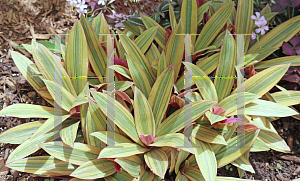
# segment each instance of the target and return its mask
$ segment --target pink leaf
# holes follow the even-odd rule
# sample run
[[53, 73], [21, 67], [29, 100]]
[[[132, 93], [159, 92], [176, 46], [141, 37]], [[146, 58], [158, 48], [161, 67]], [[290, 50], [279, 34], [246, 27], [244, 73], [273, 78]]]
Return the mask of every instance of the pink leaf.
[[225, 123], [231, 123], [236, 122], [244, 120], [240, 118], [230, 118], [225, 120], [224, 120], [219, 123], [227, 124]]
[[151, 135], [143, 136], [145, 135], [140, 135], [140, 138], [143, 143], [148, 146], [148, 145], [152, 144], [155, 139], [155, 137]]
[[214, 106], [213, 107], [213, 114], [217, 115], [221, 115], [222, 113], [226, 111], [226, 109], [220, 107]]

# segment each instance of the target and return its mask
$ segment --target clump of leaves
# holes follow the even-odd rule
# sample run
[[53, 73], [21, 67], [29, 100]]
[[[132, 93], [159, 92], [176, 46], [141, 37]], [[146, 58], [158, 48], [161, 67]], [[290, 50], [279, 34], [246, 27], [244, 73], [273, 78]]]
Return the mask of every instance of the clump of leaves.
[[[293, 56], [265, 61], [261, 61], [281, 46], [284, 41], [289, 41], [300, 29], [300, 17], [295, 17], [261, 36], [259, 42], [246, 37], [244, 43], [245, 65], [237, 64], [237, 60], [244, 57], [237, 57], [238, 43], [235, 36], [230, 33], [245, 34], [251, 33], [254, 22], [251, 18], [253, 11], [253, 0], [240, 0], [236, 10], [232, 1], [218, 3], [208, 2], [197, 8], [197, 0], [183, 0], [179, 22], [175, 18], [173, 6], [169, 4], [171, 29], [166, 30], [149, 16], [140, 14], [143, 26], [126, 25], [125, 31], [117, 30], [118, 35], [112, 40], [103, 34], [115, 33], [109, 30], [103, 14], [98, 15], [91, 25], [85, 17], [76, 22], [66, 42], [66, 46], [61, 46], [62, 60], [43, 45], [33, 40], [31, 45], [23, 45], [33, 56], [35, 63], [13, 50], [12, 56], [18, 68], [35, 90], [52, 105], [61, 107], [61, 112], [59, 117], [53, 107], [25, 104], [14, 104], [0, 111], [0, 116], [9, 116], [23, 118], [46, 118], [46, 121], [37, 121], [20, 125], [5, 132], [0, 135], [0, 143], [21, 144], [11, 153], [6, 162], [6, 167], [39, 175], [70, 176], [75, 179], [135, 180], [226, 180], [226, 177], [217, 176], [217, 168], [231, 164], [237, 168], [241, 178], [245, 171], [254, 172], [249, 160], [250, 152], [266, 151], [270, 149], [282, 152], [290, 152], [290, 148], [278, 134], [270, 122], [281, 117], [292, 116], [296, 118], [299, 113], [290, 106], [300, 103], [300, 91], [281, 91], [270, 94], [269, 91], [278, 83], [290, 66], [298, 65], [298, 58]], [[240, 70], [248, 67], [250, 72], [241, 85], [233, 79], [217, 79], [217, 77], [233, 77], [237, 74], [239, 79], [243, 79], [240, 75]], [[188, 47], [184, 46], [185, 37], [177, 34], [197, 34], [191, 38], [191, 54], [184, 54]], [[114, 85], [105, 79], [87, 79], [87, 76], [96, 77], [106, 77], [115, 70]], [[41, 148], [49, 154], [46, 156], [27, 157]], [[275, 15], [266, 8], [260, 12], [268, 20]], [[243, 124], [237, 127], [246, 134], [235, 134], [236, 124], [242, 120]], [[202, 27], [197, 26], [203, 21], [204, 13], [210, 10]], [[107, 90], [115, 85], [115, 97]], [[244, 112], [245, 120], [238, 116], [238, 112]], [[115, 57], [111, 58], [111, 49], [115, 49]], [[244, 103], [238, 105], [236, 100], [242, 98]], [[190, 74], [201, 79], [193, 78], [185, 79]], [[57, 91], [62, 94], [61, 101], [57, 95]], [[216, 79], [210, 79], [208, 75], [213, 75]], [[109, 109], [113, 104], [115, 112]], [[61, 86], [57, 82], [57, 76], [61, 82]], [[256, 73], [255, 69], [263, 69]], [[109, 121], [114, 119], [114, 125]], [[191, 89], [187, 90], [187, 83]], [[115, 64], [110, 63], [113, 59]]]

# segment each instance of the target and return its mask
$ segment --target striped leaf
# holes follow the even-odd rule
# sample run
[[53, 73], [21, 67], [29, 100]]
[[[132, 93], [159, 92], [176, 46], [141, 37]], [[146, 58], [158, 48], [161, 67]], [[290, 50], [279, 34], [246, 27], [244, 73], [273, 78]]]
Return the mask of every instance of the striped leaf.
[[226, 34], [224, 40], [223, 45], [221, 49], [219, 61], [215, 75], [216, 79], [215, 77], [214, 85], [216, 89], [218, 97], [218, 100], [221, 100], [230, 94], [234, 81], [235, 74], [235, 70], [234, 66], [236, 65], [236, 46], [235, 41], [232, 35], [229, 35], [230, 31], [226, 30]]
[[167, 66], [168, 66], [174, 63], [174, 81], [176, 81], [181, 65], [183, 55], [184, 51], [184, 36], [182, 35], [176, 35], [179, 34], [183, 34], [184, 32], [184, 28], [182, 20], [181, 22], [180, 20], [178, 24], [176, 27], [172, 32], [169, 38], [168, 42], [166, 46], [166, 60]]
[[156, 148], [158, 149], [153, 149], [150, 151], [144, 154], [144, 158], [146, 163], [152, 172], [160, 177], [164, 179], [164, 177], [168, 167], [168, 158], [165, 152], [160, 149]]
[[167, 67], [165, 54], [164, 50], [163, 50], [159, 58], [157, 69], [157, 77], [161, 76], [160, 75], [166, 68]]
[[140, 35], [134, 40], [134, 42], [141, 51], [144, 54], [152, 43], [154, 39], [159, 27], [158, 26], [154, 26], [154, 27], [149, 28]]
[[67, 145], [60, 141], [52, 141], [54, 142], [49, 142], [41, 144], [40, 145], [47, 153], [56, 158], [63, 161], [71, 163], [77, 165], [81, 165], [91, 160], [96, 159], [101, 150], [100, 148], [93, 146], [81, 143], [79, 143], [75, 142], [73, 148]]
[[155, 122], [151, 107], [150, 106], [144, 94], [136, 87], [135, 86], [134, 97], [134, 108], [135, 124], [138, 135], [150, 135], [155, 136], [155, 128], [156, 130]]
[[29, 139], [24, 142], [20, 145], [11, 153], [6, 161], [6, 163], [9, 163], [23, 158], [27, 156], [32, 154], [37, 151], [41, 148], [40, 145], [41, 143], [54, 140], [54, 139], [58, 138], [58, 136], [59, 130], [55, 130], [40, 136], [35, 139], [31, 140]]
[[[160, 52], [154, 43], [152, 43], [149, 49], [146, 54], [146, 57], [150, 64], [151, 61], [151, 64], [154, 64], [155, 60], [160, 58]], [[155, 74], [156, 76], [156, 72], [154, 72]], [[157, 61], [158, 63], [158, 60]], [[152, 66], [153, 68], [153, 65]]]
[[227, 145], [227, 143], [222, 135], [220, 134], [216, 131], [208, 127], [204, 126], [197, 125], [193, 130], [193, 133], [196, 139], [209, 143], [218, 144]]
[[212, 82], [205, 72], [204, 72], [198, 67], [188, 62], [184, 62], [183, 64], [185, 65], [189, 72], [193, 72], [193, 74], [192, 74], [194, 78], [193, 78], [204, 100], [205, 99], [211, 100], [215, 101], [218, 101], [218, 97], [217, 94], [216, 89]]
[[211, 3], [213, 2], [209, 1], [199, 7], [197, 10], [197, 25], [199, 25], [203, 19], [203, 17], [204, 13], [208, 11], [209, 9], [209, 5], [211, 5]]
[[[108, 35], [99, 35], [101, 33], [110, 33], [105, 30], [105, 26], [106, 22], [103, 22], [106, 20], [101, 20], [102, 14], [101, 12], [95, 19], [93, 23], [94, 28], [92, 27], [88, 21], [84, 17], [80, 19], [84, 32], [81, 32], [85, 34], [84, 35], [80, 35], [81, 37], [85, 35], [86, 39], [83, 37], [82, 42], [83, 40], [87, 43], [81, 45], [87, 50], [85, 51], [84, 58], [88, 57], [89, 61], [96, 75], [96, 76], [100, 77], [105, 76], [107, 60], [107, 56], [106, 53], [100, 43], [103, 39], [107, 39], [106, 36]], [[88, 60], [84, 60], [84, 66], [87, 61]], [[78, 80], [74, 79], [73, 82], [78, 81]], [[99, 37], [100, 41], [97, 39], [98, 35]], [[77, 50], [73, 48], [73, 52]], [[82, 72], [82, 74], [87, 74], [84, 72]], [[86, 49], [86, 45], [88, 46], [87, 49]], [[74, 55], [70, 55], [70, 56], [74, 56], [75, 54]], [[74, 43], [76, 43], [75, 40]], [[101, 28], [103, 29], [98, 29]], [[101, 83], [100, 79], [99, 80]]]
[[246, 65], [252, 62], [259, 54], [248, 54], [244, 56], [244, 65]]
[[105, 147], [100, 153], [98, 159], [101, 158], [118, 158], [131, 156], [133, 155], [145, 153], [145, 152], [149, 151], [151, 151], [147, 148], [142, 147], [137, 144], [133, 143], [120, 143], [118, 144], [117, 144]]
[[109, 34], [110, 32], [109, 33], [109, 28], [105, 18], [102, 12], [100, 13], [99, 13], [95, 19], [94, 19], [92, 23], [93, 29], [94, 29], [96, 34], [99, 39], [100, 42], [103, 42], [107, 40], [106, 35], [99, 35], [102, 34]]
[[140, 174], [139, 179], [141, 181], [152, 181], [154, 180], [154, 176], [153, 172], [150, 171], [149, 168], [148, 169], [146, 165], [142, 165], [140, 170]]
[[125, 21], [124, 23], [123, 21], [123, 24], [126, 28], [127, 29], [131, 32], [134, 34], [132, 35], [138, 36], [142, 35], [141, 34], [138, 27], [130, 24], [129, 23]]
[[[227, 97], [216, 104], [216, 106], [224, 108], [226, 110], [225, 115], [227, 115], [233, 112], [236, 112], [236, 110], [241, 108], [253, 101], [261, 97], [261, 96], [247, 92], [242, 92], [240, 93], [236, 93]], [[244, 101], [244, 105], [237, 105], [236, 100], [238, 99], [243, 99]]]
[[288, 95], [284, 92], [283, 91], [277, 92], [271, 94], [274, 99], [275, 99], [276, 103], [283, 105], [288, 106], [299, 104], [300, 104], [300, 91], [293, 91], [289, 90], [288, 93], [290, 95]]
[[290, 148], [282, 138], [275, 132], [271, 131], [261, 130], [258, 136], [265, 144], [265, 145], [274, 150], [285, 153], [289, 153], [291, 150]]
[[105, 131], [106, 129], [107, 120], [105, 115], [97, 105], [97, 104], [92, 101], [89, 102], [89, 107], [88, 112], [86, 118], [86, 129], [85, 134], [86, 132], [87, 143], [90, 145], [100, 147], [100, 146], [104, 146], [106, 145], [99, 140], [92, 136], [91, 137], [91, 133], [93, 133], [97, 131]]
[[22, 143], [31, 137], [36, 131], [45, 121], [34, 121], [36, 122], [31, 122], [19, 125], [8, 130], [4, 132], [0, 135], [0, 141], [1, 143], [20, 144]]
[[33, 57], [38, 68], [42, 74], [44, 79], [52, 81], [54, 81], [54, 77], [57, 75], [61, 75], [63, 77], [62, 80], [62, 86], [69, 92], [73, 95], [77, 95], [68, 74], [61, 64], [61, 59], [57, 56], [55, 55], [48, 49], [43, 45], [35, 42], [35, 40], [32, 40], [32, 47]]
[[[243, 108], [240, 109], [244, 114], [249, 115], [263, 116], [270, 117], [274, 116], [277, 117], [285, 117], [299, 114], [298, 112], [286, 106], [276, 103], [268, 101], [261, 100], [257, 99], [259, 100], [255, 100], [250, 103]], [[235, 114], [231, 114], [228, 116], [233, 115]]]
[[170, 22], [172, 30], [174, 30], [177, 24], [176, 19], [174, 12], [173, 6], [172, 6], [170, 2], [169, 3], [169, 12]]
[[[66, 115], [58, 116], [54, 116], [45, 121], [43, 125], [39, 127], [39, 129], [32, 135], [31, 140], [33, 140], [57, 127], [59, 125], [71, 116], [72, 115], [68, 114]], [[59, 129], [58, 127], [57, 129]]]
[[[65, 67], [70, 77], [72, 77], [71, 80], [77, 94], [77, 95], [81, 93], [87, 82], [88, 70], [88, 52], [87, 54], [88, 49], [87, 40], [85, 36], [85, 35], [89, 36], [90, 32], [84, 30], [79, 21], [76, 21], [76, 22], [72, 29], [69, 37], [68, 42], [66, 53]], [[81, 20], [82, 24], [88, 24], [91, 31], [91, 27], [88, 21], [83, 17]], [[94, 47], [89, 46], [90, 50], [92, 48], [97, 49]], [[97, 40], [96, 35], [94, 37], [96, 41]]]
[[256, 173], [255, 172], [250, 162], [248, 162], [250, 161], [246, 159], [245, 156], [242, 155], [242, 156], [235, 160], [236, 161], [234, 161], [230, 163], [237, 167], [241, 169], [245, 170], [252, 173]]
[[63, 142], [68, 145], [72, 147], [74, 147], [74, 142], [77, 136], [77, 132], [80, 121], [79, 121], [75, 122], [76, 123], [70, 125], [70, 126], [63, 128], [60, 132], [60, 136]]
[[277, 48], [281, 47], [283, 42], [287, 42], [293, 37], [300, 31], [300, 16], [296, 16], [292, 18], [277, 26], [268, 33], [265, 35], [249, 49], [247, 53], [252, 53], [258, 50], [260, 47], [261, 45], [261, 48], [272, 47]]
[[137, 181], [137, 179], [133, 178], [131, 175], [124, 171], [119, 172], [121, 173], [116, 173], [110, 176], [104, 178], [105, 180], [106, 181]]
[[105, 94], [97, 92], [92, 92], [92, 94], [100, 108], [110, 120], [113, 120], [113, 113], [111, 112], [107, 113], [106, 111], [107, 103], [108, 100], [110, 104], [115, 106], [114, 120], [116, 125], [127, 135], [134, 141], [139, 144], [143, 145], [138, 136], [136, 130], [133, 117], [132, 117], [131, 113], [118, 102], [109, 96]]
[[182, 150], [180, 150], [175, 156], [177, 155], [176, 163], [175, 168], [175, 173], [178, 174], [180, 167], [182, 164], [183, 163], [185, 162], [190, 153]]
[[170, 147], [171, 152], [170, 150], [170, 158], [167, 159], [170, 160], [169, 163], [169, 174], [173, 172], [175, 168], [176, 162], [177, 164], [176, 160], [178, 152], [177, 149], [171, 148]]
[[55, 163], [53, 163], [46, 167], [45, 170], [51, 172], [58, 174], [65, 175], [70, 175], [78, 166], [68, 163], [55, 159]]
[[[185, 34], [197, 34], [197, 4], [196, 0], [184, 0], [182, 1], [181, 10], [181, 18], [183, 22], [183, 24], [185, 28]], [[191, 37], [193, 44], [194, 44], [196, 37], [197, 36], [191, 36]]]
[[231, 94], [236, 93], [237, 89], [241, 92], [248, 92], [256, 94], [260, 96], [264, 95], [266, 93], [272, 88], [276, 85], [283, 76], [289, 67], [291, 65], [287, 64], [282, 64], [284, 65], [279, 65], [271, 67], [258, 73], [247, 80], [242, 84], [237, 87]]
[[221, 121], [228, 118], [221, 116], [211, 113], [213, 112], [207, 111], [205, 114], [205, 115], [208, 119], [211, 125], [217, 122]]
[[188, 167], [184, 172], [183, 175], [187, 177], [189, 180], [194, 181], [205, 181], [205, 180], [200, 170], [199, 169], [199, 168], [192, 167]]
[[37, 174], [51, 175], [55, 176], [56, 175], [62, 175], [49, 172], [48, 173], [45, 169], [49, 166], [58, 162], [60, 161], [51, 156], [35, 156], [37, 157], [32, 157], [21, 159], [6, 165], [8, 167], [12, 169], [17, 170], [21, 172], [25, 172]]
[[139, 175], [140, 169], [143, 162], [138, 156], [135, 155], [127, 157], [114, 159], [116, 160], [114, 161], [117, 162], [122, 168], [123, 169], [127, 172], [134, 177], [138, 177]]
[[[239, 135], [230, 139], [227, 141], [228, 145], [225, 145], [220, 148], [216, 153], [216, 156], [218, 167], [219, 168], [228, 164], [235, 160], [244, 154], [251, 146], [254, 142], [258, 135], [259, 131], [260, 130], [255, 130], [257, 131], [254, 131]], [[238, 142], [235, 140], [239, 140]], [[214, 150], [214, 145], [213, 148]]]
[[129, 70], [133, 80], [135, 83], [136, 87], [138, 87], [146, 97], [148, 97], [151, 90], [153, 83], [150, 82], [152, 81], [148, 79], [147, 75], [138, 62], [134, 60], [131, 56], [126, 54]]
[[180, 181], [178, 180], [183, 181], [189, 181], [189, 179], [187, 178], [188, 177], [182, 174], [180, 173], [182, 172], [179, 172], [176, 177], [175, 180], [176, 180]]
[[200, 170], [202, 174], [202, 175], [206, 181], [213, 181], [216, 179], [217, 171], [217, 162], [214, 151], [211, 146], [210, 144], [200, 141], [194, 138], [192, 138], [192, 142], [194, 147], [195, 157]]
[[[198, 67], [203, 71], [204, 71], [204, 73], [208, 75], [209, 74], [215, 70], [217, 68], [219, 57], [220, 54], [218, 53], [215, 54], [205, 59], [196, 65]], [[183, 74], [177, 81], [176, 84], [177, 87], [180, 91], [184, 89], [184, 85], [185, 79]], [[190, 85], [190, 80], [189, 78], [186, 82], [187, 85]], [[192, 78], [192, 85], [195, 85], [195, 82]]]
[[189, 139], [182, 134], [180, 133], [172, 133], [170, 134], [169, 134], [157, 137], [156, 138], [152, 144], [148, 146], [160, 147], [164, 147], [164, 146], [176, 148], [192, 153], [194, 153], [193, 149], [192, 148], [192, 144], [187, 140]]
[[219, 9], [218, 10], [208, 21], [203, 28], [195, 43], [195, 52], [198, 50], [202, 49], [210, 45], [220, 31], [228, 20], [233, 9], [233, 2], [226, 4]]
[[[251, 18], [251, 17], [253, 14], [253, 9], [254, 1], [252, 0], [242, 0], [244, 1], [239, 1], [239, 2], [237, 6], [237, 10], [235, 18], [235, 23], [234, 23], [236, 30], [236, 34], [250, 34], [252, 33], [253, 25], [253, 21]], [[248, 49], [249, 44], [251, 39], [250, 40], [250, 36], [246, 36], [245, 39], [244, 51], [246, 52]]]
[[160, 26], [156, 21], [149, 17], [145, 15], [141, 14], [141, 18], [143, 22], [147, 29], [148, 29], [154, 26], [158, 26], [159, 27], [156, 37], [155, 35], [155, 40], [159, 45], [162, 49], [165, 49], [165, 34], [166, 32], [163, 27]]
[[[0, 111], [0, 116], [9, 116], [21, 118], [50, 118], [54, 116], [54, 108], [50, 107], [37, 105], [29, 104], [14, 104], [5, 108]], [[68, 114], [66, 111], [62, 110], [62, 113], [63, 115]]]
[[[109, 137], [107, 137], [107, 131], [100, 131], [96, 132], [89, 134], [97, 138], [102, 141], [102, 142], [106, 144], [111, 143], [112, 143], [112, 139]], [[130, 140], [123, 136], [117, 133], [114, 133], [114, 142], [115, 144], [126, 143], [133, 143]]]
[[112, 175], [113, 174], [117, 171], [116, 170], [114, 166], [114, 162], [111, 161], [106, 159], [96, 159], [87, 162], [83, 164], [74, 171], [70, 176], [75, 177], [82, 179], [94, 179], [101, 178]]
[[[177, 133], [175, 132], [179, 131], [184, 128], [184, 126], [189, 124], [197, 119], [212, 107], [215, 103], [214, 101], [206, 100], [200, 100], [202, 101], [192, 102], [191, 105], [187, 105], [180, 109], [176, 111], [168, 117], [159, 125], [157, 129], [156, 136], [160, 136], [172, 133]], [[190, 111], [192, 115], [190, 121], [185, 120], [184, 115], [185, 110], [186, 111]]]
[[255, 69], [259, 69], [266, 68], [273, 66], [282, 64], [286, 64], [291, 63], [290, 67], [291, 66], [300, 66], [300, 57], [298, 56], [288, 56], [284, 57], [277, 58], [270, 60], [262, 61], [256, 64], [255, 65]]
[[132, 25], [137, 26], [144, 26], [143, 22], [139, 19], [137, 18], [127, 18], [127, 21], [125, 21]]
[[262, 140], [258, 137], [255, 141], [251, 147], [250, 152], [256, 152], [267, 151], [271, 149], [267, 146], [266, 145]]
[[169, 66], [168, 68], [164, 69], [164, 70], [157, 79], [153, 86], [149, 95], [148, 101], [151, 108], [153, 112], [155, 123], [155, 128], [157, 128], [163, 119], [166, 111], [167, 110], [171, 94], [173, 83], [173, 79], [174, 75], [173, 66]]
[[254, 52], [257, 54], [259, 54], [256, 58], [255, 60], [259, 61], [259, 62], [263, 60], [270, 55], [279, 48], [269, 47], [265, 47], [267, 48], [262, 48], [257, 50], [257, 51]]
[[151, 66], [145, 56], [135, 43], [126, 36], [120, 36], [120, 39], [125, 50], [127, 54], [131, 57], [132, 57], [132, 61], [133, 61], [137, 62], [145, 73], [149, 81], [151, 86], [152, 86], [155, 80], [155, 76], [151, 68]]
[[63, 109], [67, 111], [70, 111], [71, 108], [76, 99], [73, 95], [57, 83], [53, 81], [43, 79], [44, 83], [45, 83], [48, 90], [51, 95], [51, 96], [55, 98], [56, 91], [55, 89], [61, 90], [61, 104], [59, 106]]

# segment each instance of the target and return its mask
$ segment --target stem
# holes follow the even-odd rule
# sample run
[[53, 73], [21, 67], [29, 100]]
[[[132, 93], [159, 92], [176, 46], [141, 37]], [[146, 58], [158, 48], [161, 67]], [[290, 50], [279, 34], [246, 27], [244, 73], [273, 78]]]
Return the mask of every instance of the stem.
[[290, 20], [290, 7], [288, 7], [288, 16]]
[[260, 44], [258, 36], [257, 35], [257, 40], [259, 44], [261, 50], [261, 44]]

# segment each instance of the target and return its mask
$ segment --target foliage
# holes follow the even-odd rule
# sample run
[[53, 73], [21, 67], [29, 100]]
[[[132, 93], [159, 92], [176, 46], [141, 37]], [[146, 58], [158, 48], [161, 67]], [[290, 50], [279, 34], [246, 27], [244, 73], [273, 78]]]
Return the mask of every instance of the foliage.
[[[291, 56], [265, 61], [261, 61], [281, 46], [284, 41], [289, 41], [300, 29], [300, 16], [294, 17], [261, 36], [259, 42], [246, 35], [244, 45], [244, 65], [237, 65], [237, 58], [238, 43], [235, 36], [229, 33], [250, 34], [255, 22], [250, 18], [253, 14], [253, 0], [240, 0], [236, 10], [231, 0], [220, 3], [207, 2], [197, 8], [197, 0], [182, 0], [179, 22], [176, 18], [172, 5], [168, 3], [171, 28], [166, 30], [154, 20], [148, 16], [141, 14], [142, 27], [128, 24], [123, 32], [118, 30], [112, 47], [112, 41], [103, 34], [115, 33], [110, 31], [103, 14], [99, 14], [91, 25], [84, 16], [74, 25], [65, 45], [61, 45], [62, 60], [43, 45], [33, 40], [31, 45], [22, 45], [33, 55], [34, 63], [19, 53], [12, 51], [12, 56], [18, 68], [35, 90], [49, 103], [56, 108], [29, 104], [14, 104], [0, 111], [0, 116], [9, 116], [23, 118], [44, 118], [48, 120], [27, 123], [13, 128], [0, 135], [0, 143], [20, 144], [7, 159], [6, 166], [13, 169], [38, 175], [60, 176], [64, 175], [74, 177], [73, 180], [81, 179], [130, 180], [223, 180], [227, 178], [217, 176], [217, 168], [231, 164], [237, 167], [241, 178], [245, 171], [254, 172], [249, 160], [250, 152], [266, 151], [270, 149], [282, 152], [289, 152], [290, 148], [278, 134], [270, 122], [281, 117], [292, 116], [296, 118], [299, 113], [290, 106], [300, 103], [300, 91], [281, 91], [270, 94], [269, 91], [278, 83], [290, 66], [299, 66], [299, 57]], [[184, 61], [184, 53], [187, 47], [184, 46], [184, 37], [176, 34], [194, 34], [201, 33], [191, 38], [191, 62]], [[241, 85], [234, 78], [218, 79], [217, 77], [234, 77], [242, 68], [248, 68], [249, 75]], [[115, 72], [115, 96], [109, 96], [108, 88], [114, 86], [105, 79], [98, 77], [107, 77], [114, 70]], [[260, 13], [268, 21], [276, 14], [265, 8]], [[50, 156], [27, 157], [40, 149], [45, 150]], [[242, 120], [244, 124], [237, 127], [246, 134], [234, 134], [237, 122]], [[117, 49], [113, 58], [106, 51], [113, 48]], [[185, 79], [185, 73], [201, 78]], [[115, 112], [107, 111], [109, 105], [114, 105]], [[59, 85], [55, 79], [58, 75], [63, 77]], [[185, 84], [192, 85], [192, 90], [185, 90]], [[245, 120], [237, 115], [241, 110], [244, 114]], [[237, 98], [243, 99], [243, 104], [236, 104]], [[61, 107], [60, 116], [57, 116], [57, 106]], [[56, 97], [57, 92], [62, 93], [61, 100]], [[87, 80], [87, 76], [99, 78]], [[106, 120], [114, 120], [114, 125]], [[212, 81], [208, 75], [215, 77]], [[111, 66], [109, 60], [114, 60]]]

